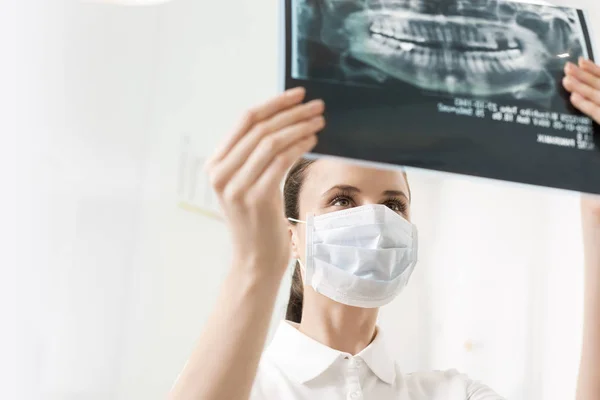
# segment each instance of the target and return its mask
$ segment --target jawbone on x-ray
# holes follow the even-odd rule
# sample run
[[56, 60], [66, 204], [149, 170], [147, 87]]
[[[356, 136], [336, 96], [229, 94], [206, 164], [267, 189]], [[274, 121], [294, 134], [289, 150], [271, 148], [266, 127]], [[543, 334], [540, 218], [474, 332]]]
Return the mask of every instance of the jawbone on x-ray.
[[[379, 84], [391, 78], [412, 84], [426, 90], [457, 95], [484, 95], [511, 94], [518, 98], [543, 99], [552, 95], [556, 89], [552, 78], [546, 67], [560, 56], [575, 59], [584, 53], [573, 10], [494, 0], [484, 1], [431, 0], [427, 1], [395, 0], [366, 1], [326, 0], [321, 3], [319, 23], [315, 17], [317, 11], [312, 1], [297, 1], [297, 38], [320, 41], [340, 56], [341, 76], [347, 84], [355, 80], [364, 85], [367, 77]], [[296, 55], [296, 78], [309, 78], [306, 67], [308, 54], [300, 54]], [[320, 24], [315, 30], [314, 23]]]
[[600, 130], [594, 121], [572, 106], [570, 94], [562, 85], [565, 64], [583, 57], [594, 61], [594, 46], [586, 11], [576, 8], [534, 4], [524, 0], [284, 0], [285, 54], [284, 72], [285, 88], [304, 86], [307, 100], [321, 98], [327, 105], [325, 112], [326, 125], [310, 157], [331, 156], [388, 166], [413, 167], [515, 182], [600, 194]]

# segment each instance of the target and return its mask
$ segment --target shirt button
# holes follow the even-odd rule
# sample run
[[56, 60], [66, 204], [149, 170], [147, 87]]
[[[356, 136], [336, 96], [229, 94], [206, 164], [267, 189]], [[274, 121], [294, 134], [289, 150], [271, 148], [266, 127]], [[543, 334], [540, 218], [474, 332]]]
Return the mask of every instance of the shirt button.
[[360, 393], [358, 392], [353, 392], [350, 394], [350, 398], [353, 399], [358, 399], [360, 397]]

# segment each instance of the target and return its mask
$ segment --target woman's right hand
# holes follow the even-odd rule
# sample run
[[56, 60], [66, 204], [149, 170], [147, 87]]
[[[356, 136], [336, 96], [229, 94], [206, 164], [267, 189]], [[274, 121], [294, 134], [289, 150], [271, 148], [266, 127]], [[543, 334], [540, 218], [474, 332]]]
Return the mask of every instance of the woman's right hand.
[[305, 94], [304, 88], [293, 88], [246, 112], [237, 127], [207, 162], [206, 167], [232, 236], [234, 266], [246, 268], [252, 273], [265, 273], [269, 276], [281, 278], [287, 266], [290, 255], [289, 236], [285, 219], [280, 184], [286, 172], [302, 155], [311, 150], [317, 143], [316, 135], [324, 126], [324, 103], [319, 99], [302, 104]]

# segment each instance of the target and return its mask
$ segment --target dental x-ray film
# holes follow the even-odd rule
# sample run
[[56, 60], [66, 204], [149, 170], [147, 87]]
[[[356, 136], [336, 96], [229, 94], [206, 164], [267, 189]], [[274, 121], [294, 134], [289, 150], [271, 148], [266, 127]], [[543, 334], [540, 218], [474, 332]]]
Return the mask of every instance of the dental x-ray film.
[[498, 0], [284, 0], [285, 88], [304, 86], [307, 91], [307, 99], [320, 98], [325, 100], [327, 126], [320, 134], [318, 145], [309, 157], [332, 156], [383, 164], [407, 166], [585, 192], [600, 193], [600, 130], [594, 122], [570, 105], [568, 92], [561, 86], [566, 61], [577, 62], [580, 57], [594, 60], [592, 39], [586, 13], [580, 9]]

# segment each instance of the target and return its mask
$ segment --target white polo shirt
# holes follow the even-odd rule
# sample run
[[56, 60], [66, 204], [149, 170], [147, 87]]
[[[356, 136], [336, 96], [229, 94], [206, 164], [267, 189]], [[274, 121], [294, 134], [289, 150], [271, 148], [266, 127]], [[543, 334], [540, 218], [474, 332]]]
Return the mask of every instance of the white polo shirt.
[[263, 353], [251, 395], [251, 400], [287, 400], [295, 399], [360, 400], [364, 399], [391, 400], [504, 400], [487, 387], [454, 370], [402, 374], [386, 349], [384, 336], [379, 328], [375, 338], [369, 346], [355, 356], [332, 349], [303, 334], [297, 328], [297, 324], [282, 320], [272, 341]]

